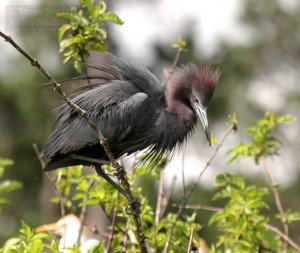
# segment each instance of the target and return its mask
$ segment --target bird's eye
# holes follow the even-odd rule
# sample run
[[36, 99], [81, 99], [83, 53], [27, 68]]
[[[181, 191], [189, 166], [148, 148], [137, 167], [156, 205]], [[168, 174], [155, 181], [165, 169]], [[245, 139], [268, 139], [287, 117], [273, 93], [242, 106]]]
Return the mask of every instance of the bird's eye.
[[200, 99], [198, 97], [194, 97], [194, 102], [199, 104], [200, 103]]

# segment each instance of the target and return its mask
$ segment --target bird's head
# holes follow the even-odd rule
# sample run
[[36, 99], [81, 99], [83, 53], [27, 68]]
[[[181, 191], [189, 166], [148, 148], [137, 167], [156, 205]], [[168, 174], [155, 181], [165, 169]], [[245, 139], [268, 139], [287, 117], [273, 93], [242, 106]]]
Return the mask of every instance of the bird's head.
[[218, 70], [214, 70], [208, 65], [204, 65], [198, 66], [195, 64], [189, 64], [177, 69], [172, 75], [168, 84], [173, 91], [173, 95], [184, 103], [188, 106], [191, 107], [199, 119], [203, 127], [208, 141], [211, 146], [211, 140], [209, 127], [208, 123], [206, 110], [209, 103], [213, 94], [215, 88], [220, 76], [220, 72]]

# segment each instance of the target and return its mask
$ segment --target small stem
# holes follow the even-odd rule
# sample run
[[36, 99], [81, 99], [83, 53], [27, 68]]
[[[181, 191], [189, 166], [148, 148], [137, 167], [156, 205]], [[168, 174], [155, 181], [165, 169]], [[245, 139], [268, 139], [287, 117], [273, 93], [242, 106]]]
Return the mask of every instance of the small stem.
[[129, 226], [129, 222], [127, 219], [126, 223], [126, 227], [124, 232], [123, 232], [124, 234], [122, 240], [122, 244], [123, 244], [122, 248], [122, 252], [125, 253], [127, 252], [126, 248], [128, 239], [128, 232]]
[[156, 208], [155, 215], [155, 225], [159, 225], [158, 224], [160, 220], [161, 214], [161, 210], [164, 197], [164, 192], [163, 188], [164, 184], [164, 169], [161, 169], [160, 172], [160, 177], [158, 193]]
[[190, 253], [191, 251], [193, 238], [194, 230], [192, 227], [190, 234], [189, 242], [188, 247], [187, 253]]
[[[77, 240], [77, 245], [79, 248], [83, 230], [83, 226], [84, 226], [87, 214], [87, 205], [83, 205], [82, 210], [81, 208], [80, 219], [80, 227]], [[88, 183], [88, 187], [85, 195], [83, 201], [84, 203], [88, 198], [88, 193], [93, 186], [95, 182], [91, 178]]]
[[112, 243], [114, 236], [114, 230], [116, 223], [117, 210], [114, 206], [113, 210], [112, 221], [111, 228], [112, 226], [111, 231], [111, 232], [108, 245], [107, 250], [107, 252], [111, 252]]
[[[213, 212], [219, 212], [223, 210], [223, 208], [214, 207], [210, 206], [200, 205], [186, 205], [185, 204], [184, 209], [186, 209], [201, 210]], [[178, 207], [178, 205], [173, 205], [174, 207]]]
[[291, 238], [281, 231], [276, 227], [273, 226], [269, 224], [267, 224], [263, 225], [268, 229], [276, 234], [280, 237], [288, 244], [292, 247], [298, 252], [300, 252], [300, 245], [299, 245], [291, 239]]
[[[65, 215], [65, 204], [63, 196], [61, 192], [57, 183], [53, 183], [53, 182], [50, 177], [47, 171], [46, 173], [44, 173], [46, 179], [49, 183], [56, 197], [58, 197], [60, 201], [60, 209], [61, 217], [64, 217]], [[40, 151], [39, 150], [36, 144], [33, 144], [33, 148], [39, 160], [41, 167], [44, 168], [45, 164], [44, 160], [39, 156]]]
[[[267, 163], [267, 160], [265, 155], [262, 156], [263, 167], [265, 171], [269, 181], [271, 185], [274, 196], [275, 202], [278, 210], [281, 217], [281, 219], [280, 219], [283, 225], [285, 235], [288, 237], [289, 235], [289, 230], [286, 213], [284, 211], [281, 201], [278, 189], [278, 186], [275, 181], [272, 174], [270, 169]], [[285, 243], [285, 252], [288, 252], [288, 244], [286, 240]]]
[[166, 85], [173, 73], [176, 67], [181, 55], [183, 51], [181, 48], [178, 48], [178, 49], [175, 56], [171, 66], [167, 71], [168, 71], [165, 82], [164, 81], [164, 86]]
[[184, 196], [186, 194], [186, 190], [185, 179], [185, 170], [184, 166], [185, 160], [185, 149], [183, 149], [181, 160], [182, 164], [182, 178], [183, 192]]

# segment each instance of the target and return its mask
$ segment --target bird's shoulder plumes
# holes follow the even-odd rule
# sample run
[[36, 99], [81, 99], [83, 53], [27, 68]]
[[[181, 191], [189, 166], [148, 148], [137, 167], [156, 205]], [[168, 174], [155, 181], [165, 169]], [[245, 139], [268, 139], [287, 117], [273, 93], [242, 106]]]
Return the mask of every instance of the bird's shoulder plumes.
[[84, 63], [85, 67], [87, 68], [88, 74], [84, 79], [88, 79], [92, 83], [80, 88], [76, 91], [82, 92], [85, 90], [93, 89], [94, 87], [102, 84], [106, 84], [116, 80], [130, 83], [134, 85], [139, 89], [147, 94], [151, 96], [157, 95], [157, 93], [161, 93], [162, 89], [161, 85], [158, 79], [146, 68], [132, 61], [117, 57], [111, 54], [108, 53], [104, 54], [97, 54], [96, 58], [97, 64], [92, 64]]

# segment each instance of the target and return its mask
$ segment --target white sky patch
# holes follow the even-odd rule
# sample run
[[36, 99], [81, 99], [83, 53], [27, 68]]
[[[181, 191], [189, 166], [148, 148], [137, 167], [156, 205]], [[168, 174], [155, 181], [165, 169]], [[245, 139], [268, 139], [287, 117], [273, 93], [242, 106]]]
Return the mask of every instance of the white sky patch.
[[200, 48], [208, 55], [212, 54], [217, 49], [220, 38], [230, 42], [243, 43], [247, 43], [248, 34], [249, 30], [238, 22], [239, 17], [243, 9], [242, 2], [237, 0], [227, 0], [223, 1], [215, 0], [204, 0], [198, 1], [188, 0], [183, 2], [178, 0], [163, 0], [159, 1], [151, 2], [126, 1], [116, 2], [114, 10], [125, 22], [123, 26], [114, 26], [113, 31], [115, 36], [124, 55], [128, 55], [141, 61], [151, 60], [153, 56], [151, 45], [154, 41], [159, 41], [170, 44], [176, 41], [180, 33], [184, 36], [187, 23], [195, 33], [195, 42], [196, 48]]

